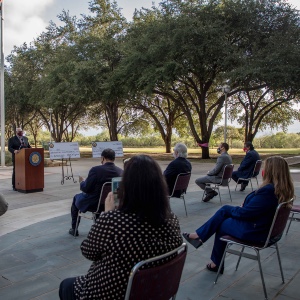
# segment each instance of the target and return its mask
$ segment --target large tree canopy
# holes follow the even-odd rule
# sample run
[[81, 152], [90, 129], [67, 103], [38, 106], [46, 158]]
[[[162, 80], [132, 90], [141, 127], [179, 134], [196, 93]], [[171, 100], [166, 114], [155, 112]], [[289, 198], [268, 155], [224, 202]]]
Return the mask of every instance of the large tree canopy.
[[[220, 91], [222, 85], [230, 79], [231, 90], [228, 97], [246, 89], [251, 91], [268, 86], [276, 87], [296, 83], [296, 80], [291, 80], [292, 76], [296, 77], [297, 73], [289, 74], [296, 68], [292, 65], [285, 69], [285, 76], [278, 76], [277, 70], [287, 66], [287, 60], [294, 63], [299, 54], [294, 51], [289, 52], [289, 58], [278, 60], [282, 55], [282, 48], [280, 43], [274, 44], [275, 40], [290, 33], [296, 37], [291, 41], [296, 49], [299, 41], [294, 33], [298, 30], [297, 23], [298, 17], [296, 12], [284, 3], [277, 1], [269, 1], [259, 2], [258, 1], [212, 1], [203, 4], [198, 1], [162, 1], [160, 9], [143, 11], [135, 15], [135, 20], [126, 37], [126, 56], [123, 62], [123, 70], [126, 75], [126, 84], [130, 86], [132, 90], [138, 90], [149, 94], [153, 93], [170, 99], [179, 105], [186, 116], [196, 141], [200, 143], [209, 142], [213, 127], [223, 106], [225, 98]], [[202, 158], [209, 157], [208, 148], [203, 148]], [[198, 115], [197, 123], [193, 122], [192, 114]], [[271, 64], [276, 64], [275, 70], [270, 70]], [[267, 57], [266, 53], [274, 53]]]

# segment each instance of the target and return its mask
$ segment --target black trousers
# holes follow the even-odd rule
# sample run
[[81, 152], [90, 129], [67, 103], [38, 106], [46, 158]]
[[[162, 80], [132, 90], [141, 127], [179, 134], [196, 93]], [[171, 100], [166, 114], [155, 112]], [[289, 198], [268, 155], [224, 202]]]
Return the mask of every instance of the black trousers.
[[[75, 229], [77, 220], [77, 218], [79, 210], [75, 204], [76, 199], [74, 195], [71, 209], [71, 218], [72, 220], [71, 225], [73, 229]], [[92, 211], [93, 212], [97, 210], [97, 205], [99, 204], [94, 204], [89, 207], [88, 211]], [[96, 215], [96, 218], [98, 218], [101, 212], [104, 211], [105, 207], [104, 204], [102, 204], [100, 205], [99, 214]], [[80, 219], [81, 219], [79, 216], [78, 225], [79, 227]]]
[[67, 278], [63, 280], [60, 284], [59, 291], [59, 296], [60, 300], [75, 300], [74, 287], [74, 283], [76, 279], [76, 277], [71, 277], [73, 278]]

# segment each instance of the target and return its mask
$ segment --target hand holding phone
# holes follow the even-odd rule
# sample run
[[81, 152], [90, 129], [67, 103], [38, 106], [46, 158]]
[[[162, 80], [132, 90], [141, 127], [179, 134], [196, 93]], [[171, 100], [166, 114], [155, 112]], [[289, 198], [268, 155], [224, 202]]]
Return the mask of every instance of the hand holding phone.
[[118, 207], [119, 205], [118, 191], [120, 183], [122, 178], [120, 177], [115, 177], [113, 178], [112, 179], [112, 194], [113, 192], [115, 206]]

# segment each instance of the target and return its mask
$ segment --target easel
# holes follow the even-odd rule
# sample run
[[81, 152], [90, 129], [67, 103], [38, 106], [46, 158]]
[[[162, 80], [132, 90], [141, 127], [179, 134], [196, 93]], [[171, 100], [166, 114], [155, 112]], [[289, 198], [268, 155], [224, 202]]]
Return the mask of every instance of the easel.
[[[64, 180], [69, 180], [73, 179], [74, 184], [75, 183], [77, 182], [74, 178], [73, 172], [72, 169], [71, 158], [70, 160], [71, 155], [70, 154], [68, 159], [66, 159], [66, 167], [67, 175], [63, 175], [65, 174], [64, 169], [64, 163], [63, 165], [64, 158], [62, 158], [62, 176], [61, 185], [65, 184], [64, 183]], [[68, 162], [69, 160], [70, 170], [70, 174], [69, 176], [69, 171]]]

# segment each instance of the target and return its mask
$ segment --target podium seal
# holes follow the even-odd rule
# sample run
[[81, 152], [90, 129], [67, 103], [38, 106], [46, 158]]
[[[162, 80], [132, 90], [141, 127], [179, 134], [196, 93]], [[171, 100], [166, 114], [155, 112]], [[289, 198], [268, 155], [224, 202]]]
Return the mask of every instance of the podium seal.
[[40, 153], [38, 152], [32, 152], [29, 157], [29, 161], [31, 165], [36, 166], [38, 166], [41, 162], [42, 158]]

